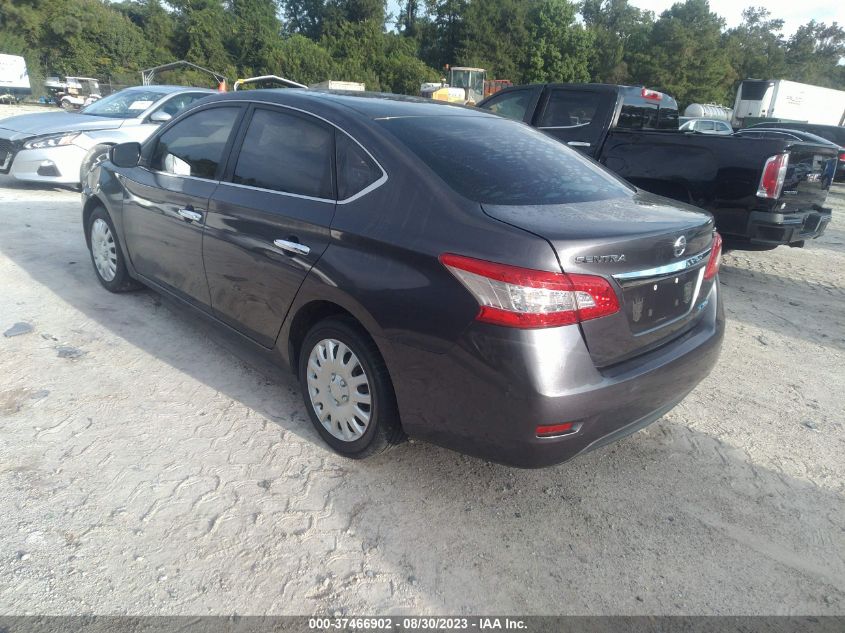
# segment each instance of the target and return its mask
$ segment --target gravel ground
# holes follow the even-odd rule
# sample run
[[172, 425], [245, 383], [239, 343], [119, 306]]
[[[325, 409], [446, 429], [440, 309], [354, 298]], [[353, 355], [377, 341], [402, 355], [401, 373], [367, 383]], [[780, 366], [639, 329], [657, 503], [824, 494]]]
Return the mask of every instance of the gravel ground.
[[0, 613], [193, 614], [373, 613], [692, 614], [844, 614], [845, 586], [844, 472], [845, 340], [845, 187], [830, 195], [838, 215], [825, 237], [801, 248], [726, 255], [722, 275], [729, 321], [722, 359], [712, 375], [667, 417], [629, 438], [555, 468], [528, 472], [499, 466], [414, 441], [367, 462], [347, 461], [328, 451], [310, 426], [293, 377], [249, 354], [224, 335], [149, 290], [116, 297], [103, 290], [95, 280], [80, 227], [77, 193], [17, 186], [0, 190], [0, 332], [22, 321], [32, 330], [0, 342]]

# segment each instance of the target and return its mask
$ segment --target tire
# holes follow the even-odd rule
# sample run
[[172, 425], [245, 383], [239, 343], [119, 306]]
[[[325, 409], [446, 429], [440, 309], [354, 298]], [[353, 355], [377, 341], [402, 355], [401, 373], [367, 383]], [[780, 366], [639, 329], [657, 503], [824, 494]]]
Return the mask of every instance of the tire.
[[80, 187], [84, 187], [85, 182], [91, 169], [100, 163], [108, 157], [108, 152], [112, 145], [104, 144], [98, 144], [91, 148], [83, 160], [80, 167]]
[[86, 233], [88, 237], [89, 250], [95, 274], [104, 288], [115, 293], [138, 289], [142, 285], [130, 277], [126, 267], [118, 236], [111, 219], [103, 207], [97, 207], [90, 216], [86, 227]]
[[307, 334], [301, 346], [298, 373], [304, 401], [309, 417], [320, 435], [338, 454], [354, 459], [362, 459], [384, 451], [404, 439], [393, 387], [386, 366], [375, 344], [365, 331], [352, 320], [344, 318], [330, 318], [316, 324]]

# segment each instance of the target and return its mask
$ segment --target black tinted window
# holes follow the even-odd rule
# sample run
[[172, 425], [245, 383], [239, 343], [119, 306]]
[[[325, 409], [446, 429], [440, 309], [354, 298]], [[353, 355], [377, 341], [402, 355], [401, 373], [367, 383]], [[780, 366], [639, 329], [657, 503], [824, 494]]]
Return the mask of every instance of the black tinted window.
[[626, 104], [622, 107], [617, 126], [618, 128], [627, 129], [653, 129], [657, 128], [658, 122], [658, 106], [655, 104]]
[[590, 124], [598, 111], [602, 96], [598, 93], [556, 90], [551, 93], [538, 127], [572, 127], [585, 126]]
[[527, 90], [519, 90], [492, 97], [484, 106], [484, 109], [503, 116], [520, 121], [524, 119], [531, 95], [531, 91]]
[[311, 197], [330, 199], [334, 198], [332, 176], [333, 132], [329, 127], [308, 118], [267, 109], [256, 109], [253, 115], [243, 142], [232, 179], [234, 183]]
[[382, 177], [382, 171], [359, 145], [343, 133], [337, 133], [336, 138], [338, 193], [338, 198], [342, 200], [350, 197], [361, 191], [378, 180]]
[[151, 162], [151, 168], [173, 174], [210, 179], [214, 179], [227, 142], [239, 112], [239, 107], [218, 107], [195, 113], [176, 123], [159, 137]]
[[599, 166], [544, 134], [525, 125], [505, 119], [483, 116], [438, 116], [388, 119], [380, 121], [453, 189], [469, 199], [484, 203], [509, 205], [522, 204], [553, 204], [607, 199], [629, 195], [630, 191], [621, 181]]

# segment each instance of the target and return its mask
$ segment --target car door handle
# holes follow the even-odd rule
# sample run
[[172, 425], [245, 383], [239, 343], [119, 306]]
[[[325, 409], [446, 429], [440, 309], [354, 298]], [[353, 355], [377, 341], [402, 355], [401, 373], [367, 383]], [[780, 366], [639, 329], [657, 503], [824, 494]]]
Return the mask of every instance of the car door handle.
[[575, 147], [590, 147], [592, 143], [580, 141], [568, 141], [567, 145]]
[[189, 221], [200, 222], [203, 217], [202, 213], [196, 211], [192, 209], [186, 208], [180, 208], [177, 212], [181, 217]]
[[310, 252], [310, 248], [302, 243], [285, 240], [277, 239], [273, 242], [276, 247], [291, 254], [308, 255]]

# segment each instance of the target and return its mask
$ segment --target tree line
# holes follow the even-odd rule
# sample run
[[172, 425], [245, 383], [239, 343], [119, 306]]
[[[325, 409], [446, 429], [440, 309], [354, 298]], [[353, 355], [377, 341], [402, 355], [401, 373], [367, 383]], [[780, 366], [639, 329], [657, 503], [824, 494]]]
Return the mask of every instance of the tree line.
[[[402, 0], [397, 13], [389, 13], [386, 0], [171, 0], [165, 4], [160, 0], [0, 0], [0, 52], [25, 55], [36, 90], [45, 75], [80, 75], [107, 78], [116, 83], [138, 83], [140, 69], [182, 58], [234, 78], [260, 74], [277, 74], [308, 84], [330, 79], [364, 82], [368, 89], [416, 95], [421, 82], [439, 80], [445, 64], [486, 67], [490, 78], [510, 79], [515, 83], [555, 81], [641, 84], [670, 93], [683, 105], [694, 102], [732, 103], [738, 81], [746, 78], [782, 78], [845, 90], [845, 30], [837, 24], [809, 21], [788, 37], [783, 34], [783, 22], [761, 7], [748, 7], [739, 26], [726, 28], [725, 20], [710, 10], [707, 0], [683, 0], [657, 16], [621, 0]], [[190, 76], [186, 79], [208, 83], [207, 79]]]

